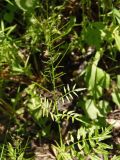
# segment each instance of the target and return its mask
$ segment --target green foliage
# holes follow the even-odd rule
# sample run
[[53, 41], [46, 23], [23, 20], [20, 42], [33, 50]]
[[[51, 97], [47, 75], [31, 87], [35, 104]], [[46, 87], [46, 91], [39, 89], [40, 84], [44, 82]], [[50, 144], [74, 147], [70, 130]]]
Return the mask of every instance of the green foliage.
[[[65, 145], [59, 146], [58, 144], [55, 146], [53, 146], [53, 150], [58, 160], [68, 159], [72, 160], [73, 158], [78, 157], [81, 159], [88, 158], [86, 157], [93, 159], [100, 159], [99, 154], [106, 155], [110, 154], [109, 153], [106, 149], [112, 149], [112, 146], [110, 146], [104, 143], [102, 143], [103, 140], [107, 138], [111, 138], [110, 133], [111, 128], [102, 129], [102, 131], [103, 132], [99, 133], [99, 128], [97, 128], [94, 126], [90, 127], [92, 128], [87, 129], [84, 127], [79, 128], [76, 134], [77, 137], [74, 136], [70, 133], [69, 138], [67, 142], [67, 146], [65, 148]], [[77, 147], [77, 153], [75, 149], [75, 148]], [[77, 138], [77, 142], [75, 139]]]
[[37, 1], [33, 0], [24, 0], [26, 1], [20, 0], [15, 0], [16, 3], [18, 7], [24, 11], [32, 11], [35, 6], [35, 5]]
[[114, 19], [118, 22], [119, 25], [120, 23], [120, 13], [118, 9], [114, 8], [112, 12], [113, 12]]
[[103, 40], [105, 35], [104, 31], [105, 25], [101, 22], [95, 22], [88, 24], [88, 25], [85, 29], [84, 34], [84, 38], [86, 42], [87, 43], [89, 44], [87, 45], [94, 46], [98, 49], [99, 49]]
[[11, 160], [30, 160], [30, 158], [24, 158], [24, 157], [26, 146], [23, 147], [21, 144], [22, 143], [18, 140], [19, 141], [13, 142], [16, 143], [14, 147], [11, 143], [8, 142], [6, 146], [7, 146], [7, 149], [6, 150], [3, 148], [0, 158], [2, 159], [0, 160], [5, 160], [9, 158]]
[[[119, 61], [120, 43], [120, 20], [119, 1], [90, 1], [83, 0], [67, 1], [58, 1], [18, 0], [4, 0], [0, 5], [1, 12], [0, 15], [0, 99], [0, 113], [4, 114], [10, 117], [12, 127], [19, 131], [24, 140], [26, 133], [27, 125], [34, 123], [35, 134], [27, 133], [34, 141], [42, 144], [47, 142], [52, 148], [55, 157], [59, 160], [85, 159], [98, 160], [102, 157], [104, 159], [109, 159], [109, 155], [112, 155], [112, 160], [118, 160], [119, 156], [111, 154], [115, 146], [110, 144], [112, 128], [106, 122], [107, 114], [115, 108], [119, 109], [120, 105], [120, 95], [119, 91], [120, 87]], [[16, 159], [20, 160], [24, 159], [25, 149], [19, 142], [16, 146], [10, 141], [8, 135], [8, 139], [7, 145], [3, 145], [0, 159], [5, 159], [4, 156], [12, 160]], [[4, 131], [16, 135], [16, 131]], [[32, 128], [32, 126], [27, 128]]]
[[115, 40], [116, 44], [117, 47], [120, 52], [120, 46], [119, 48], [120, 40], [119, 31], [119, 27], [116, 27], [113, 32], [113, 36]]
[[4, 22], [2, 20], [1, 22], [1, 28], [0, 35], [1, 39], [0, 46], [0, 66], [5, 65], [3, 64], [9, 65], [10, 69], [17, 74], [29, 74], [30, 72], [30, 67], [31, 66], [27, 65], [27, 60], [23, 60], [19, 55], [19, 51], [18, 49], [17, 42], [15, 42], [15, 39], [14, 41], [10, 35], [12, 31], [13, 32], [16, 26], [12, 26], [5, 28]]

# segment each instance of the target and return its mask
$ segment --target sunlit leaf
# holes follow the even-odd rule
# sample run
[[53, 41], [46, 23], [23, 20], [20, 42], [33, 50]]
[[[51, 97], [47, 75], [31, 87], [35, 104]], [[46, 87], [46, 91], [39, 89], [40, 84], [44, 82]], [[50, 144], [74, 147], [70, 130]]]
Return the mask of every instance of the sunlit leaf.
[[115, 8], [114, 7], [113, 11], [112, 11], [114, 16], [120, 25], [120, 10], [118, 10]]
[[18, 7], [24, 11], [29, 11], [33, 9], [35, 5], [36, 1], [37, 0], [15, 0], [16, 3]]
[[120, 75], [117, 75], [117, 87], [120, 88]]
[[116, 44], [118, 50], [120, 51], [120, 38], [119, 29], [120, 28], [116, 27], [113, 32], [113, 34], [112, 34], [115, 40]]
[[113, 92], [112, 95], [112, 99], [115, 104], [120, 108], [120, 92], [119, 94], [116, 90], [116, 92]]
[[100, 113], [93, 100], [90, 99], [86, 101], [85, 104], [85, 111], [91, 120], [92, 119], [96, 119], [97, 117]]
[[105, 88], [109, 88], [110, 84], [110, 78], [109, 74], [108, 74], [100, 68], [93, 64], [93, 65], [88, 66], [85, 78], [85, 80], [87, 84], [88, 88], [90, 92], [89, 91], [90, 95], [91, 95], [98, 99], [98, 98], [102, 96], [103, 90]]

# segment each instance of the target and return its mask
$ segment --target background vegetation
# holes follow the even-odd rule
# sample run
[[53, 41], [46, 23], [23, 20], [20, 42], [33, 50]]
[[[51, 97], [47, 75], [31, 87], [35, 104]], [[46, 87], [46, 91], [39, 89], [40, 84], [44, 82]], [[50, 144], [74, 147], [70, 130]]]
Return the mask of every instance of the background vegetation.
[[37, 159], [77, 160], [99, 160], [104, 159], [119, 160], [119, 148], [120, 144], [119, 139], [119, 129], [115, 129], [107, 123], [108, 114], [117, 110], [118, 118], [120, 115], [119, 109], [120, 105], [120, 17], [120, 4], [119, 0], [114, 1], [108, 0], [56, 0], [52, 1], [48, 0], [2, 0], [0, 4], [0, 94], [0, 159], [4, 160], [8, 159], [12, 160]]

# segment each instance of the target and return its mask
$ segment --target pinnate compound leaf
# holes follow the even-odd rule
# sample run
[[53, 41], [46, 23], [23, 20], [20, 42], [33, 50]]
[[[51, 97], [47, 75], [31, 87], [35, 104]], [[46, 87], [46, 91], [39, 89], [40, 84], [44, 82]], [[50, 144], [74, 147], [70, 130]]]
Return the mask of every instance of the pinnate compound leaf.
[[18, 160], [23, 160], [24, 152], [22, 152], [17, 159]]
[[11, 159], [14, 157], [15, 159], [16, 155], [15, 157], [15, 151], [12, 145], [10, 144], [12, 143], [8, 143], [8, 154]]

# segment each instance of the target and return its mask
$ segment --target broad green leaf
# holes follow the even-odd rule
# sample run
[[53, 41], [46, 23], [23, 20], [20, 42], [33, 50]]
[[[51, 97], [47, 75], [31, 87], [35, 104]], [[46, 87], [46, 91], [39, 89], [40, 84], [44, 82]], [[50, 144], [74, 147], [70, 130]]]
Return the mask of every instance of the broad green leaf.
[[97, 117], [100, 113], [93, 100], [90, 99], [86, 101], [85, 106], [85, 111], [91, 120], [92, 119], [96, 119]]
[[15, 0], [16, 3], [18, 7], [24, 11], [31, 11], [34, 7], [37, 0]]
[[108, 88], [110, 84], [110, 78], [109, 74], [108, 74], [100, 68], [97, 67], [96, 76], [96, 78], [97, 84], [104, 88]]
[[97, 90], [100, 91], [100, 87], [104, 88], [108, 88], [110, 84], [110, 78], [109, 74], [108, 74], [100, 68], [98, 67], [97, 66], [100, 59], [103, 54], [103, 50], [101, 49], [98, 51], [97, 51], [93, 60], [93, 63], [88, 66], [86, 70], [86, 73], [85, 80], [87, 83], [89, 89], [93, 89], [97, 91]]
[[102, 96], [103, 92], [103, 88], [99, 85], [95, 85], [95, 87], [89, 90], [91, 91], [89, 91], [90, 95], [91, 95], [96, 99], [98, 99]]
[[13, 21], [14, 15], [12, 12], [7, 13], [7, 11], [4, 15], [4, 20], [5, 20], [10, 23]]
[[97, 51], [95, 55], [93, 60], [93, 64], [97, 66], [99, 61], [100, 61], [101, 56], [102, 58], [103, 53], [103, 49], [100, 48], [99, 51]]
[[120, 25], [120, 10], [118, 10], [115, 8], [114, 7], [113, 11], [112, 11], [114, 16]]
[[114, 36], [116, 43], [116, 45], [119, 51], [120, 51], [120, 36], [117, 34], [114, 35]]
[[102, 22], [92, 22], [94, 23], [90, 23], [88, 27], [87, 26], [84, 32], [84, 39], [89, 45], [94, 46], [97, 48], [101, 48], [100, 47], [102, 40], [103, 36], [102, 38], [104, 27], [104, 26]]
[[94, 88], [96, 83], [95, 78], [97, 68], [96, 65], [93, 64], [93, 65], [88, 66], [87, 69], [86, 75], [85, 79], [89, 88]]
[[115, 104], [120, 108], [120, 92], [119, 94], [116, 90], [116, 92], [113, 92], [112, 95], [112, 99]]
[[110, 113], [110, 109], [111, 109], [108, 102], [104, 100], [100, 100], [102, 101], [99, 101], [98, 106], [99, 106], [99, 110], [102, 116], [105, 116], [109, 111]]
[[109, 88], [110, 82], [110, 78], [109, 74], [108, 74], [100, 68], [93, 64], [93, 65], [88, 66], [86, 73], [86, 75], [85, 80], [88, 86], [88, 89], [97, 94], [97, 91], [99, 96], [102, 92], [101, 93], [103, 87], [104, 88]]
[[117, 87], [120, 88], [120, 75], [117, 75]]
[[112, 34], [115, 40], [117, 49], [120, 51], [120, 37], [118, 29], [119, 29], [117, 26], [113, 32], [113, 34]]
[[[101, 40], [99, 31], [94, 29], [95, 28], [89, 27], [86, 32], [85, 35], [85, 40], [88, 44], [92, 46], [97, 46], [95, 47], [100, 48], [100, 46]], [[94, 37], [94, 38], [93, 39], [93, 37]]]

